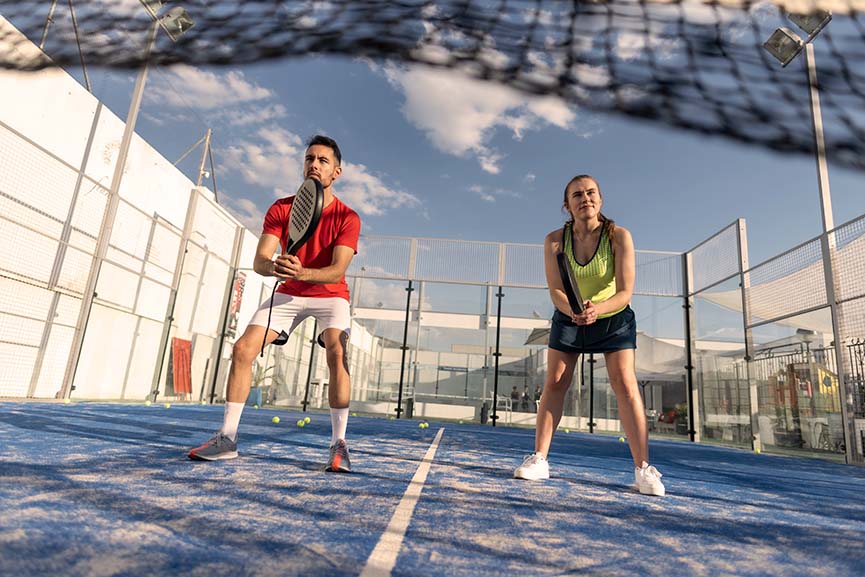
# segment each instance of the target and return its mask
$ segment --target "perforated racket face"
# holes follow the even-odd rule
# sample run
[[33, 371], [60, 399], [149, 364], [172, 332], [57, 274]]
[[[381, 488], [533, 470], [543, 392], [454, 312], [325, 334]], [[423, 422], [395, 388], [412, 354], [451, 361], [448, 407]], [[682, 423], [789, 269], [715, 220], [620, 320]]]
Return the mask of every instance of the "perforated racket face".
[[558, 266], [564, 289], [566, 295], [573, 312], [578, 313], [583, 310], [583, 304], [576, 278], [570, 266], [564, 253], [558, 253], [557, 258]]
[[318, 224], [323, 206], [323, 191], [321, 183], [312, 178], [307, 178], [299, 189], [293, 201], [289, 217], [288, 232], [289, 239], [287, 251], [288, 254], [295, 254], [299, 249], [311, 236]]

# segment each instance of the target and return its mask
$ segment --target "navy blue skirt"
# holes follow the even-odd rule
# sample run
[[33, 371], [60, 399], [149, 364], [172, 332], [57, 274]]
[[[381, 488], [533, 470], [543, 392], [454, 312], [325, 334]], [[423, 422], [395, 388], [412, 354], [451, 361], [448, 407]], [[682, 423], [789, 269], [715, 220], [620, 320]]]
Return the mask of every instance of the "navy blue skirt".
[[631, 307], [627, 307], [615, 315], [601, 319], [590, 325], [575, 325], [568, 316], [556, 310], [552, 318], [552, 324], [549, 343], [549, 348], [568, 353], [604, 353], [627, 349], [636, 349], [636, 326], [635, 315]]

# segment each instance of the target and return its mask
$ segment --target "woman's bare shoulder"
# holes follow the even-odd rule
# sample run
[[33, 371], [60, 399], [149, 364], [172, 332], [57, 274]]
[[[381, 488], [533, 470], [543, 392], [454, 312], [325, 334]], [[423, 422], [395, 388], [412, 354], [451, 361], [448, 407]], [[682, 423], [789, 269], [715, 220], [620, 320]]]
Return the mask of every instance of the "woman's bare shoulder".
[[630, 232], [627, 228], [620, 226], [617, 224], [615, 228], [615, 240], [617, 244], [621, 244], [624, 242], [632, 243], [632, 237]]
[[546, 235], [544, 242], [545, 246], [550, 246], [555, 249], [557, 249], [562, 245], [563, 231], [561, 228], [559, 228], [552, 231]]

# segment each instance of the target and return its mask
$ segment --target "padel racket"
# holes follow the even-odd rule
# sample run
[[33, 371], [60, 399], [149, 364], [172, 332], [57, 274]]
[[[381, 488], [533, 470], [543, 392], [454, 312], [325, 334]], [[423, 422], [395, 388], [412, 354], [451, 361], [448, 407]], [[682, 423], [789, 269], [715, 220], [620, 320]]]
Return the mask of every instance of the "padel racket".
[[[288, 237], [286, 241], [286, 249], [284, 254], [295, 255], [298, 251], [311, 237], [318, 226], [323, 208], [324, 198], [323, 186], [319, 181], [313, 178], [308, 178], [302, 183], [295, 196], [290, 211], [287, 225]], [[280, 281], [276, 281], [273, 288], [268, 315], [268, 320], [261, 348], [261, 356], [263, 357], [267, 336], [270, 326], [273, 302], [277, 286]]]
[[564, 252], [560, 252], [556, 254], [559, 271], [565, 294], [573, 312], [577, 315], [584, 310], [584, 304], [579, 289], [576, 277], [570, 265]]
[[318, 225], [323, 208], [324, 197], [323, 188], [320, 182], [313, 178], [307, 178], [300, 187], [293, 201], [288, 222], [288, 238], [286, 246], [286, 254], [294, 255], [311, 237]]

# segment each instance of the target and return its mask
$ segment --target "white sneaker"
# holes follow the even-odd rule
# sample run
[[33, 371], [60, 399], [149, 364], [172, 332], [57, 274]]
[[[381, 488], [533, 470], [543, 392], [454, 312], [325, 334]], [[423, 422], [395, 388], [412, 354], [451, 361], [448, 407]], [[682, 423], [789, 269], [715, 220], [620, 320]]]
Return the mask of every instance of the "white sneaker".
[[643, 462], [640, 468], [634, 468], [635, 482], [637, 488], [641, 494], [659, 496], [665, 496], [665, 488], [660, 479], [662, 475], [655, 467]]
[[533, 453], [525, 458], [522, 464], [514, 471], [514, 477], [527, 480], [536, 480], [549, 479], [549, 465], [547, 459], [540, 453]]

